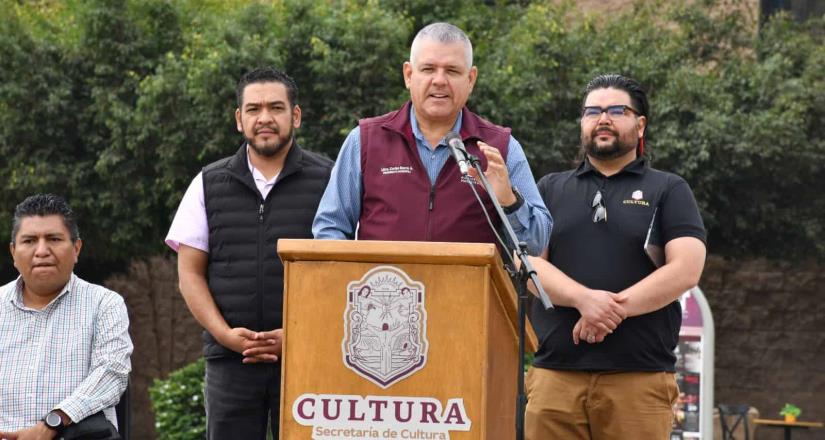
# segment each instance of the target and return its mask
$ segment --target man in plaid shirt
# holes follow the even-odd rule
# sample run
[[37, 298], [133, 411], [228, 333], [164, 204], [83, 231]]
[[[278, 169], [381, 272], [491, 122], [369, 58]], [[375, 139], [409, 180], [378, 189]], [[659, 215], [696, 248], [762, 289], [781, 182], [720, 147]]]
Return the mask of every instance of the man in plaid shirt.
[[17, 206], [14, 215], [10, 248], [14, 263], [21, 276], [0, 288], [0, 439], [51, 439], [59, 437], [67, 427], [101, 411], [109, 421], [116, 425], [114, 409], [126, 387], [131, 366], [130, 357], [133, 347], [128, 332], [128, 316], [124, 301], [118, 294], [100, 286], [88, 283], [74, 275], [73, 271], [82, 245], [75, 216], [64, 199], [58, 196], [43, 194], [29, 197]]

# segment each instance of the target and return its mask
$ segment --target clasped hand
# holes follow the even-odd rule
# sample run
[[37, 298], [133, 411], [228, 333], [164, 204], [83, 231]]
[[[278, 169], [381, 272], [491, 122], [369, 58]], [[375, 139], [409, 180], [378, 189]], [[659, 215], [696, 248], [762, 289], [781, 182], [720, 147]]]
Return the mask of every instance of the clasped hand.
[[269, 331], [256, 332], [242, 327], [237, 327], [229, 330], [225, 338], [221, 343], [225, 346], [243, 355], [243, 363], [272, 363], [277, 362], [282, 353], [283, 329], [277, 329]]
[[580, 298], [576, 307], [582, 316], [575, 325], [572, 332], [573, 341], [577, 346], [581, 340], [592, 344], [601, 342], [618, 327], [621, 322], [628, 316], [623, 304], [628, 297], [606, 291], [588, 289]]

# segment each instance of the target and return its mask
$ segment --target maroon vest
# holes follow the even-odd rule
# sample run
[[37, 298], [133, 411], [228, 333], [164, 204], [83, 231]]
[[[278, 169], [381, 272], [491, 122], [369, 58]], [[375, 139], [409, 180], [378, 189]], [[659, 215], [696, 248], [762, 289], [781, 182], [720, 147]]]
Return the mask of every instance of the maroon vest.
[[[379, 117], [364, 119], [359, 122], [361, 140], [362, 204], [358, 239], [377, 240], [460, 242], [495, 243], [495, 238], [469, 185], [461, 181], [462, 177], [455, 161], [451, 157], [440, 171], [432, 187], [416, 146], [409, 115], [411, 103], [407, 102], [401, 109]], [[465, 107], [462, 112], [461, 135], [468, 152], [480, 158], [482, 169], [486, 169], [487, 162], [476, 143], [481, 140], [498, 149], [506, 161], [511, 129], [494, 125], [472, 113]], [[476, 188], [497, 228], [500, 226], [490, 198], [481, 185], [475, 184]]]

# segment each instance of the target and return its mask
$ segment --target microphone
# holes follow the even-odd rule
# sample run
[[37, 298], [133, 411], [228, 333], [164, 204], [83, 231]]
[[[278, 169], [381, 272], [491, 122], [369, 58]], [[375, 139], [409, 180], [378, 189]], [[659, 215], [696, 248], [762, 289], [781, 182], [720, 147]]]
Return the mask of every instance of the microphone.
[[450, 130], [445, 137], [445, 140], [452, 153], [452, 154], [458, 165], [460, 170], [463, 175], [468, 175], [468, 171], [469, 167], [467, 161], [468, 154], [461, 138], [456, 132]]

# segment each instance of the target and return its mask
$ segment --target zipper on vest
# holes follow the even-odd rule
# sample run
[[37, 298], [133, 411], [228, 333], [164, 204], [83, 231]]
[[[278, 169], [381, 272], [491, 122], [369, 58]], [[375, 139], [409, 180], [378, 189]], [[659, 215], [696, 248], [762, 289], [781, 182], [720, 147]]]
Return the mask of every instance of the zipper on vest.
[[257, 330], [272, 330], [270, 329], [264, 328], [264, 318], [263, 314], [264, 306], [264, 275], [263, 262], [264, 230], [265, 226], [263, 222], [264, 205], [265, 201], [261, 200], [259, 207], [259, 220], [257, 246], [257, 282], [258, 286], [257, 293], [258, 304], [257, 311]]
[[430, 184], [428, 212], [426, 218], [425, 241], [431, 241], [431, 225], [432, 217], [431, 213], [434, 207], [435, 189], [435, 184]]

